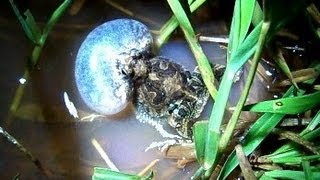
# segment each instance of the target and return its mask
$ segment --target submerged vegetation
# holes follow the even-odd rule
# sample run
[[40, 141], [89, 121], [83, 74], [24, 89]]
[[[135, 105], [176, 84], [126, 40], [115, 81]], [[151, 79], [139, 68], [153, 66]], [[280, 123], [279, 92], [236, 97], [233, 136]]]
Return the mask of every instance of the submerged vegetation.
[[[226, 69], [218, 87], [214, 86], [215, 79], [210, 64], [199, 43], [198, 38], [189, 18], [206, 0], [190, 0], [186, 1], [168, 0], [173, 16], [161, 27], [156, 46], [161, 47], [170, 37], [175, 28], [181, 28], [188, 43], [197, 61], [201, 74], [214, 102], [213, 108], [209, 119], [197, 122], [194, 126], [193, 131], [196, 155], [199, 168], [191, 178], [196, 179], [207, 179], [211, 177], [221, 179], [227, 179], [239, 164], [243, 175], [247, 179], [274, 179], [278, 178], [293, 179], [320, 179], [320, 154], [318, 141], [320, 134], [320, 102], [319, 81], [320, 67], [319, 54], [312, 52], [306, 59], [308, 67], [304, 67], [291, 71], [292, 66], [284, 54], [285, 45], [281, 44], [278, 35], [286, 28], [288, 35], [293, 21], [299, 26], [298, 17], [309, 20], [308, 32], [313, 33], [308, 42], [310, 46], [316, 46], [320, 44], [320, 16], [316, 2], [300, 0], [293, 1], [285, 0], [278, 1], [274, 0], [267, 0], [260, 2], [253, 0], [235, 0], [234, 10], [230, 28]], [[264, 101], [245, 106], [252, 83], [257, 71], [259, 63], [265, 55], [268, 61], [274, 61], [281, 72], [287, 79], [287, 85], [283, 88], [282, 97], [272, 100]], [[29, 10], [25, 12], [26, 20], [22, 17], [12, 0], [9, 0], [27, 36], [35, 45], [31, 58], [31, 69], [36, 64], [50, 30], [71, 2], [66, 0], [53, 14], [41, 34]], [[224, 131], [221, 130], [231, 88], [234, 83], [235, 75], [249, 62], [250, 68], [240, 98]], [[256, 112], [262, 115], [253, 123], [234, 150], [229, 152], [228, 147], [233, 136], [240, 114], [244, 111]], [[145, 177], [117, 172], [107, 169], [95, 167], [92, 179], [153, 179], [153, 172]], [[292, 131], [277, 126], [286, 117], [303, 117], [304, 113], [309, 113], [310, 123], [303, 129]], [[281, 138], [289, 141], [276, 140], [279, 146], [272, 152], [267, 154], [261, 154], [248, 162], [247, 156], [268, 147], [263, 147], [271, 134], [275, 134]], [[10, 109], [10, 113], [14, 113], [22, 96], [24, 85], [20, 85]], [[25, 73], [24, 79], [29, 79], [29, 66]]]

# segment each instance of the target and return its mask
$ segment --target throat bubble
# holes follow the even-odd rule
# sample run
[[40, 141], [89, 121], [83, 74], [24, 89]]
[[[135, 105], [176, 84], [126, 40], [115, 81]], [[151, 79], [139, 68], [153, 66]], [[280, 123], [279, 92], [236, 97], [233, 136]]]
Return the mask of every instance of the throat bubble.
[[132, 80], [122, 69], [127, 61], [130, 57], [145, 54], [151, 54], [152, 44], [153, 41], [151, 33], [145, 25], [135, 20], [127, 19], [117, 19], [115, 20], [109, 21], [97, 27], [89, 33], [81, 45], [76, 58], [75, 67], [75, 79], [78, 90], [82, 99], [89, 108], [103, 115], [112, 115], [121, 111], [127, 106], [132, 94], [133, 88]]

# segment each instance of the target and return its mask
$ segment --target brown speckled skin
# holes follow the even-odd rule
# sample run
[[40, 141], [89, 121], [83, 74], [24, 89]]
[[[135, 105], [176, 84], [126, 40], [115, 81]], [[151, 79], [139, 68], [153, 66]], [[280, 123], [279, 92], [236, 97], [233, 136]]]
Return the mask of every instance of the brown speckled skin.
[[137, 80], [135, 85], [136, 93], [133, 99], [138, 112], [143, 117], [158, 121], [167, 121], [169, 125], [176, 129], [179, 134], [184, 137], [189, 138], [191, 137], [192, 131], [193, 120], [199, 116], [203, 109], [203, 108], [207, 101], [209, 95], [201, 78], [200, 74], [196, 69], [192, 74], [180, 65], [169, 60], [163, 57], [158, 56], [148, 60], [147, 59], [148, 72], [146, 76]]

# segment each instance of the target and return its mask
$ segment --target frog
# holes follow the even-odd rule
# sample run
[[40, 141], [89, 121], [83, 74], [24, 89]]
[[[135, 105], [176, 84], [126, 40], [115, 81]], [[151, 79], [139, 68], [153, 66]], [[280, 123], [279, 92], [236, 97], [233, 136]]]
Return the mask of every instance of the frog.
[[180, 137], [192, 139], [192, 127], [203, 110], [205, 105], [208, 101], [209, 95], [198, 68], [191, 72], [179, 64], [168, 58], [161, 56], [156, 56], [153, 52], [153, 38], [147, 26], [138, 21], [130, 19], [117, 19], [101, 24], [90, 32], [81, 45], [76, 58], [75, 69], [75, 78], [77, 87], [80, 94], [86, 105], [92, 110], [104, 115], [113, 115], [118, 113], [125, 109], [128, 104], [132, 102], [134, 106], [137, 119], [141, 122], [149, 122], [149, 124], [160, 123], [166, 123], [171, 127], [176, 130]]
[[135, 80], [134, 83], [134, 95], [133, 101], [138, 119], [143, 122], [154, 121], [167, 123], [176, 130], [178, 134], [184, 138], [191, 139], [192, 137], [192, 127], [203, 110], [205, 105], [208, 101], [209, 95], [208, 91], [201, 77], [198, 67], [197, 66], [192, 73], [181, 65], [165, 57], [159, 56], [155, 56], [155, 57], [148, 59], [143, 58], [138, 60], [131, 60], [131, 70], [126, 70], [132, 73]]

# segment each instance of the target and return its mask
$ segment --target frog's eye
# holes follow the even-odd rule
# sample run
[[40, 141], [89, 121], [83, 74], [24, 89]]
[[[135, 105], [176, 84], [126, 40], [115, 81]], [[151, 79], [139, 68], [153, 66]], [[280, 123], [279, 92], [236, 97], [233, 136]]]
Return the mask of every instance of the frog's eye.
[[121, 69], [121, 74], [125, 75], [126, 76], [130, 76], [128, 77], [133, 78], [134, 76], [134, 72], [132, 71], [128, 71], [124, 69]]
[[128, 76], [130, 74], [124, 69], [122, 69], [121, 72], [122, 74]]

